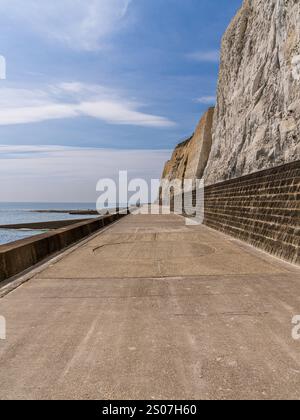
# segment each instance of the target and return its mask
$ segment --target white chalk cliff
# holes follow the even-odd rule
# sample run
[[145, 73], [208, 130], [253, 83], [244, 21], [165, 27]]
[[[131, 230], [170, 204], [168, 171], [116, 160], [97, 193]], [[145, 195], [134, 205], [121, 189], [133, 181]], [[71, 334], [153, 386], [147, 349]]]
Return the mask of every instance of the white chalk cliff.
[[176, 148], [171, 159], [165, 166], [163, 177], [169, 180], [198, 178], [203, 176], [207, 185], [242, 176], [300, 159], [300, 0], [244, 0], [242, 6], [228, 28], [222, 40], [221, 59], [215, 112], [212, 108], [203, 116], [194, 136]]
[[300, 0], [244, 0], [243, 5], [225, 33], [222, 43], [221, 59], [216, 106], [212, 131], [213, 145], [204, 176], [207, 184], [211, 184], [300, 159]]

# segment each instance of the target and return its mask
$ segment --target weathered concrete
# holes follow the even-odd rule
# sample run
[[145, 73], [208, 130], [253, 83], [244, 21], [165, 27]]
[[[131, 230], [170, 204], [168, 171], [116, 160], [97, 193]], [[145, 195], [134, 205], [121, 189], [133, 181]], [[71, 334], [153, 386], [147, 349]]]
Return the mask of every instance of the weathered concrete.
[[4, 245], [0, 245], [0, 282], [16, 275], [49, 257], [53, 254], [62, 250], [110, 224], [124, 216], [124, 214], [117, 214], [101, 217], [78, 223], [46, 233], [28, 238]]
[[42, 222], [26, 223], [16, 224], [0, 225], [0, 229], [19, 229], [40, 230], [50, 230], [57, 229], [83, 222], [90, 221], [94, 219], [74, 219], [72, 220], [66, 220], [48, 221]]
[[268, 256], [204, 226], [186, 227], [181, 216], [128, 216], [38, 275], [0, 300], [0, 314], [7, 318], [7, 341], [0, 341], [0, 399], [53, 398], [82, 399], [183, 399], [300, 398], [300, 342], [291, 340], [292, 317], [300, 312], [299, 290], [300, 272], [298, 268]]

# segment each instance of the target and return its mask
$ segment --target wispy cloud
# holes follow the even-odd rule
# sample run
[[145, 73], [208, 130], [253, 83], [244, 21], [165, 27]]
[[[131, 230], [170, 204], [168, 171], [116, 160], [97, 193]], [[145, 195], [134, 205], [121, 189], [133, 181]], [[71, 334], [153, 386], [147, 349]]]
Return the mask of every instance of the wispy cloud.
[[198, 98], [197, 97], [194, 101], [197, 103], [210, 105], [208, 104], [214, 104], [216, 101], [216, 97], [214, 96], [202, 96]]
[[187, 53], [187, 58], [194, 61], [201, 62], [205, 62], [218, 63], [220, 59], [220, 52], [217, 50], [210, 50], [206, 51], [195, 51], [188, 54]]
[[31, 90], [12, 88], [0, 88], [0, 125], [12, 125], [34, 123], [50, 120], [83, 117], [89, 117], [103, 121], [110, 124], [123, 125], [128, 125], [163, 128], [174, 126], [175, 123], [166, 118], [159, 116], [146, 113], [141, 111], [143, 105], [131, 100], [126, 99], [121, 95], [113, 90], [96, 85], [90, 85], [79, 83], [63, 83], [58, 85], [47, 86], [47, 88], [41, 89], [36, 88]]
[[92, 202], [97, 198], [96, 185], [100, 178], [111, 178], [117, 180], [119, 170], [128, 170], [129, 178], [159, 179], [164, 162], [169, 158], [171, 150], [122, 150], [53, 146], [20, 146], [0, 145], [0, 181], [1, 201], [16, 201], [77, 202], [81, 201]]
[[112, 34], [122, 28], [129, 5], [132, 0], [53, 0], [49, 1], [33, 0], [26, 0], [20, 8], [20, 0], [1, 0], [0, 5], [0, 15], [4, 16], [16, 22], [20, 22], [31, 30], [43, 37], [56, 40], [75, 49], [91, 50], [95, 50], [103, 47], [105, 40]]

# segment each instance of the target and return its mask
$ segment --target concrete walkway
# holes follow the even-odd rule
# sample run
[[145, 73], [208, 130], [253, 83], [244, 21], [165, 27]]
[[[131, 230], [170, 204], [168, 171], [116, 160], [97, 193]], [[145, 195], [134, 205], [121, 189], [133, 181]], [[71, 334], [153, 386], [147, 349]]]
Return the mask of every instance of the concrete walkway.
[[300, 342], [292, 339], [292, 318], [300, 312], [300, 270], [203, 226], [187, 227], [180, 216], [129, 216], [81, 246], [58, 262], [49, 266], [29, 281], [0, 299], [0, 315], [5, 316], [7, 323], [7, 339], [0, 342], [0, 399], [36, 399], [80, 398], [91, 399], [141, 399], [300, 398]]

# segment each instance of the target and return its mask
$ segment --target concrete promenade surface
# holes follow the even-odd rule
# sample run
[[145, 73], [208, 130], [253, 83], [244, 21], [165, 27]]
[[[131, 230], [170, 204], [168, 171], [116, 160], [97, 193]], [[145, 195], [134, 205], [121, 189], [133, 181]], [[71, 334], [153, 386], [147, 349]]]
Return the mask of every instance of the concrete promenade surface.
[[22, 285], [0, 299], [0, 314], [7, 319], [7, 340], [0, 340], [0, 399], [7, 399], [254, 399], [300, 398], [300, 342], [292, 339], [292, 318], [300, 313], [300, 269], [280, 261], [224, 235], [202, 226], [187, 227], [180, 215], [161, 216], [140, 215], [126, 217], [49, 266]]

